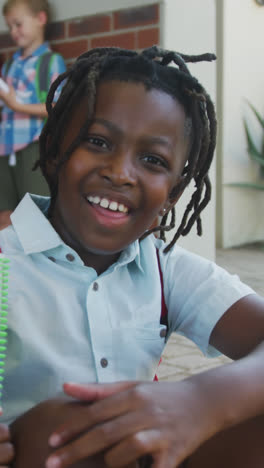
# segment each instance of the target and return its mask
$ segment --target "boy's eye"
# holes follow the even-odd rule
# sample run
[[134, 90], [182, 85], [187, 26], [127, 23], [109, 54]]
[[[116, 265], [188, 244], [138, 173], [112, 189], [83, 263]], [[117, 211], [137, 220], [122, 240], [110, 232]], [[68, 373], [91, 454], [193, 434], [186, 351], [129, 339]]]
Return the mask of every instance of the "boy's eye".
[[103, 149], [108, 149], [109, 147], [109, 145], [103, 138], [99, 137], [88, 136], [86, 140], [89, 143], [94, 146], [99, 147]]
[[168, 163], [162, 157], [151, 154], [146, 154], [142, 156], [143, 161], [149, 164], [166, 168], [168, 168]]

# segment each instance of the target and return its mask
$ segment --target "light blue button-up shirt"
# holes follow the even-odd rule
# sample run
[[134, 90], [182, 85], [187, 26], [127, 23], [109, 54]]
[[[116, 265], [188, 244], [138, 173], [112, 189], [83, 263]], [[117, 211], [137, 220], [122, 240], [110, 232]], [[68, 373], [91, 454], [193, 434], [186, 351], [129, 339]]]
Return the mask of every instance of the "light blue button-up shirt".
[[225, 311], [242, 296], [252, 293], [251, 289], [241, 283], [238, 278], [230, 275], [215, 264], [175, 246], [169, 254], [163, 254], [164, 244], [151, 236], [140, 242], [133, 243], [120, 255], [119, 260], [99, 276], [94, 269], [86, 266], [76, 252], [63, 242], [46, 217], [49, 199], [27, 194], [13, 213], [11, 226], [0, 232], [0, 247], [11, 260], [10, 264], [8, 324], [8, 344], [2, 406], [4, 410], [3, 421], [9, 422], [39, 402], [62, 393], [62, 385], [65, 381], [88, 382], [111, 382], [121, 380], [152, 380], [166, 341], [163, 332], [164, 326], [160, 324], [161, 304], [161, 284], [155, 248], [159, 248], [161, 265], [163, 273], [165, 299], [168, 310], [169, 333], [176, 331], [192, 339], [206, 353], [213, 355], [217, 352], [208, 345], [212, 329]]

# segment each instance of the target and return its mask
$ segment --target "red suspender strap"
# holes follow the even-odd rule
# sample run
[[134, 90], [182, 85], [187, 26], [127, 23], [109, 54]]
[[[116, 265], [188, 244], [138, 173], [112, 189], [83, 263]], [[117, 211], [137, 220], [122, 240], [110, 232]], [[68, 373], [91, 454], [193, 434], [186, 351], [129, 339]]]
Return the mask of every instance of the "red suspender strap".
[[[160, 263], [159, 252], [157, 248], [156, 251], [160, 278], [161, 292], [161, 308], [160, 323], [167, 326], [168, 328], [168, 321], [167, 319], [168, 313], [164, 297], [164, 291], [163, 276]], [[158, 381], [158, 378], [156, 374], [153, 381]], [[162, 360], [162, 358], [161, 357], [159, 363], [160, 364]]]
[[158, 263], [159, 273], [160, 277], [161, 291], [161, 314], [160, 323], [164, 325], [168, 326], [168, 314], [167, 307], [165, 302], [164, 293], [164, 289], [163, 276], [161, 268], [160, 261], [159, 252], [157, 248], [156, 250], [157, 257]]

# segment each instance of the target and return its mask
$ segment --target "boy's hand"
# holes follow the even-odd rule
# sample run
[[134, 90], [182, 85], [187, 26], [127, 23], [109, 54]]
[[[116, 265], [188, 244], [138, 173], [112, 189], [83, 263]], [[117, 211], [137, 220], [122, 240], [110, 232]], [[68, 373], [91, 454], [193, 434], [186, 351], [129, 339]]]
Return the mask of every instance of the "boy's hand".
[[19, 103], [17, 100], [15, 89], [11, 86], [9, 84], [9, 91], [7, 92], [0, 90], [0, 98], [6, 105], [6, 106], [10, 108], [11, 110], [16, 111], [19, 104]]
[[[52, 450], [48, 443], [48, 439], [53, 430], [60, 425], [71, 420], [75, 415], [80, 413], [89, 404], [84, 402], [80, 402], [64, 396], [65, 397], [57, 397], [41, 402], [20, 416], [10, 425], [10, 429], [15, 449], [15, 468], [44, 468], [46, 459], [51, 455]], [[82, 460], [74, 464], [74, 468], [99, 468], [108, 468], [104, 462], [104, 453], [99, 453], [94, 456]], [[134, 465], [125, 468], [138, 468]]]
[[11, 442], [10, 438], [10, 434], [8, 426], [4, 424], [0, 424], [0, 468], [5, 468], [10, 464], [14, 457], [14, 448]]
[[64, 389], [67, 394], [79, 399], [95, 402], [87, 406], [73, 416], [70, 421], [62, 425], [50, 436], [49, 443], [53, 448], [62, 446], [47, 459], [46, 468], [58, 468], [70, 466], [77, 461], [103, 451], [106, 464], [110, 467], [116, 467], [125, 466], [145, 455], [152, 455], [154, 468], [175, 468], [203, 442], [216, 432], [219, 428], [214, 427], [214, 419], [206, 404], [206, 398], [202, 398], [195, 384], [189, 379], [181, 382], [167, 383], [146, 383], [124, 382], [113, 384], [98, 385], [94, 384], [86, 385], [65, 384]]

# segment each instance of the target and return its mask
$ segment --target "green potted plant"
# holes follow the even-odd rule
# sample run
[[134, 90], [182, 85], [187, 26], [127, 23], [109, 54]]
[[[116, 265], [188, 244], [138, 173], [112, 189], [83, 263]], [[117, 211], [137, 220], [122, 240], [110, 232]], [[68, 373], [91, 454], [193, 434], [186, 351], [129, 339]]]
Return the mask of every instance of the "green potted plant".
[[[248, 104], [262, 128], [262, 140], [260, 150], [256, 145], [251, 134], [246, 120], [244, 118], [244, 126], [246, 134], [247, 142], [247, 146], [248, 154], [251, 160], [256, 162], [259, 166], [260, 170], [260, 176], [264, 179], [264, 120], [254, 106], [248, 101]], [[263, 183], [245, 182], [238, 182], [227, 184], [233, 186], [253, 189], [260, 190], [264, 190], [264, 181], [263, 179]]]

